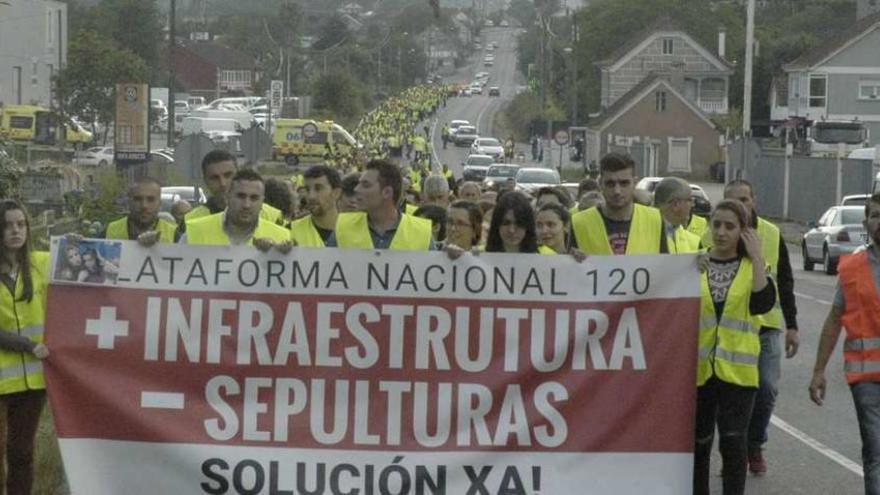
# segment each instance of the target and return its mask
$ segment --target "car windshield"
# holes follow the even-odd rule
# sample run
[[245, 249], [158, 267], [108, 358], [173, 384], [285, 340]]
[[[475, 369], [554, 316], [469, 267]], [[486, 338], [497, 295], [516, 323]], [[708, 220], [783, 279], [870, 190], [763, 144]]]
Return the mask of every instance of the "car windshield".
[[851, 209], [845, 209], [841, 210], [840, 220], [839, 223], [843, 225], [860, 225], [865, 217], [864, 210], [861, 208], [855, 208]]
[[503, 178], [511, 177], [515, 177], [520, 167], [514, 166], [493, 166], [489, 168], [487, 175], [497, 177], [505, 177]]
[[487, 156], [469, 156], [466, 162], [466, 165], [474, 166], [472, 165], [481, 166], [485, 166], [494, 164], [494, 158]]
[[555, 171], [549, 170], [525, 170], [516, 175], [517, 182], [522, 183], [541, 183], [556, 184], [560, 183], [559, 177]]
[[476, 134], [476, 130], [475, 127], [467, 126], [463, 126], [459, 127], [458, 132], [460, 134]]
[[478, 145], [480, 146], [495, 147], [499, 147], [501, 146], [500, 142], [496, 139], [492, 138], [485, 138], [487, 139], [482, 139], [478, 140]]

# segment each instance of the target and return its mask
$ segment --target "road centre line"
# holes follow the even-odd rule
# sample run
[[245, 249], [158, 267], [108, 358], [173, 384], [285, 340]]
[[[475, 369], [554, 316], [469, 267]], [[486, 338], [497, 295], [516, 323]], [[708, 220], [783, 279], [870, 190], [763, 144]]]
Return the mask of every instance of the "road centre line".
[[774, 414], [771, 418], [771, 424], [785, 432], [817, 452], [860, 477], [864, 477], [864, 472], [862, 466], [858, 463], [853, 461], [791, 425]]
[[821, 304], [830, 305], [832, 305], [832, 302], [825, 300], [816, 298], [816, 297], [809, 295], [797, 292], [793, 293], [798, 297], [799, 297], [817, 302]]

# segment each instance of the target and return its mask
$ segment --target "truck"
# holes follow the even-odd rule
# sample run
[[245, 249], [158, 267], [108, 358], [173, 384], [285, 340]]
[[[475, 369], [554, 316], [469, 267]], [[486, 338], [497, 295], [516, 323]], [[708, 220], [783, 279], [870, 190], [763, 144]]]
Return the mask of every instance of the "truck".
[[290, 166], [296, 166], [300, 161], [319, 160], [331, 149], [338, 153], [349, 153], [352, 149], [359, 150], [361, 146], [350, 133], [341, 126], [331, 121], [324, 121], [320, 122], [309, 119], [276, 119], [274, 123], [272, 154], [273, 160], [282, 159]]
[[809, 157], [837, 157], [840, 152], [845, 158], [856, 149], [867, 147], [870, 139], [868, 128], [861, 122], [855, 121], [818, 120], [813, 122], [808, 129], [807, 150]]
[[82, 147], [92, 142], [94, 138], [93, 134], [74, 121], [70, 120], [59, 126], [57, 115], [45, 108], [32, 105], [9, 105], [0, 109], [0, 134], [6, 138], [15, 141], [23, 141], [46, 145], [55, 145], [58, 139], [58, 128], [62, 132], [65, 140], [77, 148]]

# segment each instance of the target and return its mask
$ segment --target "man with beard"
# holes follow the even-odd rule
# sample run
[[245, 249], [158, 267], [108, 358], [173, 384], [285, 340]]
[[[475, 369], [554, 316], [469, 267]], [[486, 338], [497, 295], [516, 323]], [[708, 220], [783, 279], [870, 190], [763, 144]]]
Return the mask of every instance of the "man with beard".
[[338, 215], [337, 204], [342, 193], [342, 181], [338, 172], [333, 168], [322, 165], [316, 165], [308, 169], [304, 175], [305, 192], [306, 204], [310, 214], [293, 222], [291, 229], [291, 236], [295, 245], [303, 247], [324, 247], [327, 240], [334, 232]]
[[106, 239], [137, 240], [142, 237], [149, 237], [158, 236], [156, 240], [163, 243], [174, 243], [176, 238], [177, 225], [171, 222], [159, 218], [161, 187], [160, 183], [154, 179], [148, 178], [143, 178], [136, 181], [128, 190], [128, 200], [129, 214], [108, 224], [105, 235]]
[[274, 245], [281, 246], [290, 243], [290, 230], [259, 217], [262, 209], [265, 187], [262, 177], [252, 170], [240, 170], [231, 178], [225, 201], [226, 207], [224, 211], [205, 217], [187, 221], [187, 232], [180, 239], [179, 243], [209, 245], [256, 245], [264, 250]]

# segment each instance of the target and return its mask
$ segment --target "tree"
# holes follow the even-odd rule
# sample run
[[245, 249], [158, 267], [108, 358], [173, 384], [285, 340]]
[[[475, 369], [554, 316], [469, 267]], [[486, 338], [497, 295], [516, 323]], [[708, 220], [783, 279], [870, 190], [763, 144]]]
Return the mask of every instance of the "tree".
[[155, 69], [159, 67], [159, 47], [163, 39], [162, 35], [164, 22], [160, 18], [156, 0], [101, 0], [97, 8], [98, 17], [103, 34], [116, 42], [119, 46], [130, 50], [142, 59], [148, 67]]
[[357, 81], [346, 71], [341, 67], [325, 75], [318, 77], [313, 84], [312, 92], [313, 104], [318, 112], [336, 120], [344, 120], [364, 114], [365, 101], [370, 100], [364, 92], [364, 85]]
[[0, 198], [15, 198], [19, 196], [19, 189], [21, 169], [11, 157], [12, 145], [0, 135]]
[[99, 122], [107, 125], [114, 120], [115, 102], [113, 96], [117, 82], [127, 82], [148, 81], [149, 69], [143, 60], [131, 51], [117, 47], [115, 43], [102, 37], [94, 31], [83, 31], [73, 35], [69, 42], [68, 53], [68, 63], [54, 78], [59, 97], [63, 100], [66, 113], [83, 118], [90, 122]]

